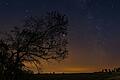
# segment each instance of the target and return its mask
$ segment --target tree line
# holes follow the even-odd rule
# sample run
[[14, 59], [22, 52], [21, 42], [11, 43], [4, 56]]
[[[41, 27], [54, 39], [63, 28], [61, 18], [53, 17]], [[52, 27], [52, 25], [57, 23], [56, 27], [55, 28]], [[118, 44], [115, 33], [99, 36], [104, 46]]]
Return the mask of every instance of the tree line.
[[103, 69], [99, 72], [105, 73], [106, 72], [120, 72], [120, 67], [116, 68], [110, 69]]

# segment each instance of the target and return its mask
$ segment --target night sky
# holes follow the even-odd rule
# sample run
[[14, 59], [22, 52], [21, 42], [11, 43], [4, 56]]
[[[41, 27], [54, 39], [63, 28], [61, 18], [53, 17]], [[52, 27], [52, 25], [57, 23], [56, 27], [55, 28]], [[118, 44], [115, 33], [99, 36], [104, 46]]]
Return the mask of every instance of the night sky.
[[69, 20], [70, 27], [69, 28], [69, 55], [67, 59], [66, 58], [64, 62], [58, 63], [55, 62], [51, 63], [47, 63], [43, 65], [43, 69], [47, 72], [89, 72], [98, 71], [103, 68], [110, 68], [119, 67], [120, 65], [120, 14], [120, 0], [0, 0], [0, 31], [6, 31], [12, 28], [13, 26], [18, 25], [22, 23], [24, 18], [28, 16], [40, 16], [40, 15], [50, 11], [58, 11], [68, 16]]

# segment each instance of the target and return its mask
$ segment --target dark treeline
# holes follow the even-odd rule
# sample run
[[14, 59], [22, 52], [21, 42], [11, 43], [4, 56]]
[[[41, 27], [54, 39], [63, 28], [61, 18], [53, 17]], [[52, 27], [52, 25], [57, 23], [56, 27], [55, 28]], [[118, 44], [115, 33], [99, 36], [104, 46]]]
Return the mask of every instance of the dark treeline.
[[102, 73], [107, 72], [120, 72], [120, 67], [116, 68], [110, 69], [103, 69], [99, 72], [104, 72]]

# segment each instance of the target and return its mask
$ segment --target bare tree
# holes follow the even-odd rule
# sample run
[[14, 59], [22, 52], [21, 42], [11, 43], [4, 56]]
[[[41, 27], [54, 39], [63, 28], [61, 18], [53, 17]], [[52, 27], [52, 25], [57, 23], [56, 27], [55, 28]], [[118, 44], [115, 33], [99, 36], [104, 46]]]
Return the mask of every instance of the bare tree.
[[[7, 33], [3, 36], [1, 36], [0, 47], [0, 66], [2, 69], [2, 74], [7, 74], [8, 76], [15, 75], [17, 74], [17, 70], [24, 70], [26, 69], [26, 65], [25, 67], [24, 63], [29, 62], [32, 64], [36, 65], [36, 67], [39, 67], [38, 64], [41, 63], [41, 60], [45, 60], [48, 61], [53, 59], [58, 61], [62, 60], [68, 55], [67, 44], [68, 44], [67, 39], [67, 31], [68, 33], [67, 27], [69, 26], [68, 24], [68, 20], [66, 16], [61, 14], [58, 12], [50, 12], [46, 15], [41, 17], [30, 17], [26, 19], [23, 25], [19, 27], [15, 27], [11, 32]], [[14, 80], [12, 78], [6, 79], [8, 80]]]

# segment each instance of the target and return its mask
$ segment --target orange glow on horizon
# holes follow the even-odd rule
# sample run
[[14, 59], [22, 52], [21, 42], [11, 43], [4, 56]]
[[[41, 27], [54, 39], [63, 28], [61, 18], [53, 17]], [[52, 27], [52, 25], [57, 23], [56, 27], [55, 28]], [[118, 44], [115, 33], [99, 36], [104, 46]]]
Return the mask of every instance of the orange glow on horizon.
[[[75, 54], [71, 54], [73, 52], [75, 52], [71, 50], [71, 51], [68, 57], [69, 58], [67, 58], [63, 61], [59, 63], [55, 62], [57, 61], [52, 61], [49, 63], [50, 62], [40, 61], [42, 62], [40, 66], [41, 69], [42, 67], [42, 71], [46, 73], [46, 72], [50, 73], [48, 72], [53, 72], [60, 73], [58, 72], [63, 73], [88, 73], [100, 71], [103, 69], [108, 68], [113, 68], [118, 66], [120, 65], [112, 64], [107, 64], [106, 59], [108, 58], [104, 58], [102, 54], [100, 55], [95, 54], [97, 55], [91, 55], [87, 56], [87, 54], [90, 52], [86, 51], [84, 53], [84, 50], [81, 50], [81, 54], [80, 52], [79, 56]], [[28, 67], [36, 73], [37, 73], [37, 68], [36, 70], [35, 65], [33, 69], [33, 65], [32, 65], [29, 63], [25, 63]]]
[[60, 68], [56, 68], [50, 69], [49, 68], [43, 71], [46, 72], [58, 72], [71, 73], [85, 73], [97, 71], [97, 69], [93, 68], [89, 68], [85, 67], [87, 68], [83, 67], [64, 67]]

